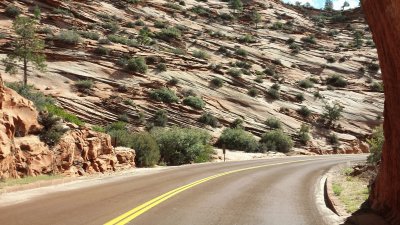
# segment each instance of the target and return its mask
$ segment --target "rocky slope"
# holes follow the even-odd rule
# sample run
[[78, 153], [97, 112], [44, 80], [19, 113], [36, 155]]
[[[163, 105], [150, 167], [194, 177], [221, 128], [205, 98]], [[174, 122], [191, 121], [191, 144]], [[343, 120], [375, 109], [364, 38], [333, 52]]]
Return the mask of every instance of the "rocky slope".
[[61, 173], [69, 175], [82, 175], [89, 173], [113, 171], [134, 166], [134, 162], [135, 152], [130, 149], [114, 149], [111, 144], [111, 139], [109, 135], [98, 133], [86, 128], [78, 128], [71, 124], [65, 124], [69, 131], [64, 134], [59, 143], [51, 151], [48, 146], [41, 142], [38, 135], [42, 128], [37, 120], [38, 114], [32, 103], [25, 99], [9, 88], [5, 88], [0, 79], [0, 179], [24, 177], [25, 175], [33, 176], [41, 174]]
[[[244, 1], [244, 11], [234, 19], [230, 20], [231, 10], [226, 2], [213, 0], [205, 1], [186, 0], [182, 3], [159, 0], [122, 1], [68, 1], [52, 0], [30, 1], [13, 1], [8, 0], [0, 2], [0, 25], [4, 38], [0, 40], [0, 58], [11, 49], [8, 43], [12, 38], [12, 19], [4, 14], [5, 8], [13, 3], [25, 15], [31, 15], [35, 4], [41, 8], [41, 19], [42, 37], [46, 39], [48, 66], [46, 73], [33, 71], [28, 81], [44, 93], [54, 96], [62, 107], [77, 115], [88, 123], [104, 125], [117, 120], [122, 114], [126, 114], [134, 130], [144, 129], [145, 125], [140, 118], [143, 113], [145, 120], [150, 121], [157, 109], [168, 110], [169, 124], [204, 127], [217, 136], [237, 118], [243, 118], [245, 129], [258, 136], [270, 129], [263, 122], [273, 115], [283, 122], [285, 131], [294, 137], [303, 122], [312, 126], [312, 141], [308, 146], [299, 148], [318, 153], [348, 153], [369, 151], [363, 142], [369, 135], [373, 127], [381, 123], [384, 98], [382, 93], [371, 90], [372, 82], [380, 80], [380, 73], [377, 67], [377, 54], [361, 10], [357, 9], [343, 12], [344, 19], [331, 18], [331, 14], [322, 19], [323, 11], [285, 5], [278, 1]], [[343, 117], [333, 129], [321, 124], [321, 116], [325, 102], [339, 102], [344, 108]], [[82, 38], [77, 45], [59, 43], [53, 37], [66, 29], [77, 30], [87, 37], [88, 31], [97, 33], [101, 38]], [[150, 99], [149, 92], [162, 86], [175, 90], [181, 100], [177, 103], [165, 104]], [[146, 74], [125, 71], [120, 65], [121, 58], [144, 56], [149, 67]], [[182, 36], [166, 40], [154, 35], [143, 41], [139, 31], [145, 26], [155, 35], [167, 27], [177, 26]], [[205, 101], [206, 105], [202, 110], [193, 109], [180, 103], [188, 90], [192, 90]], [[215, 128], [205, 126], [197, 121], [204, 112], [209, 112], [219, 119], [220, 126]], [[334, 74], [342, 75], [348, 84], [345, 88], [327, 86], [327, 78]], [[87, 78], [94, 82], [94, 87], [84, 93], [75, 87], [74, 82]], [[343, 146], [334, 151], [327, 138], [332, 132], [337, 134]], [[272, 99], [268, 91], [275, 82], [280, 82], [280, 99]], [[228, 73], [235, 63], [239, 67], [245, 67], [243, 75], [235, 78]], [[248, 13], [256, 9], [262, 18], [256, 29]], [[357, 30], [361, 33], [363, 43], [358, 48], [352, 47]], [[304, 118], [297, 112], [303, 105], [311, 109], [311, 116]], [[299, 82], [310, 78], [315, 84], [309, 89], [300, 87]], [[222, 88], [215, 88], [210, 81], [216, 77], [224, 81]], [[159, 71], [156, 66], [161, 62], [166, 65], [167, 71]], [[19, 76], [5, 76], [6, 81], [21, 80]], [[194, 57], [199, 50], [205, 52], [208, 57]], [[255, 98], [248, 94], [250, 89], [257, 90]], [[179, 84], [171, 84], [170, 78], [178, 78]], [[239, 49], [244, 49], [247, 55], [241, 54]], [[99, 56], [100, 47], [106, 48]], [[115, 34], [124, 41], [116, 40]], [[318, 92], [323, 98], [316, 98]], [[310, 35], [316, 38], [310, 41]], [[110, 43], [103, 40], [112, 39]]]

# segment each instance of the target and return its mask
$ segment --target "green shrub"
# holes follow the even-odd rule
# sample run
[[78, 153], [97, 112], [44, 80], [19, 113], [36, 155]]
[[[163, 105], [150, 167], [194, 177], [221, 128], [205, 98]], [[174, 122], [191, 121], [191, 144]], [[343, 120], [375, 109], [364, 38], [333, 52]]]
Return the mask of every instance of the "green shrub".
[[114, 21], [110, 22], [106, 22], [101, 24], [101, 28], [102, 27], [107, 30], [111, 33], [115, 33], [119, 31], [120, 27], [119, 27], [118, 23], [114, 22]]
[[274, 22], [272, 26], [271, 25], [270, 29], [275, 30], [279, 30], [283, 29], [284, 25], [282, 22], [276, 21], [278, 22]]
[[11, 4], [7, 6], [5, 10], [5, 14], [9, 17], [14, 18], [18, 17], [21, 13], [20, 9], [14, 5]]
[[315, 85], [314, 84], [311, 80], [307, 79], [299, 81], [299, 86], [306, 89], [311, 88]]
[[313, 94], [315, 98], [320, 99], [324, 98], [323, 97], [319, 92], [320, 91], [315, 91], [317, 92], [313, 92], [315, 93]]
[[219, 17], [223, 20], [230, 21], [234, 20], [234, 16], [230, 15], [232, 14], [226, 13], [223, 13], [219, 14]]
[[76, 31], [70, 30], [62, 30], [59, 34], [54, 37], [55, 40], [62, 42], [65, 44], [73, 45], [77, 45], [80, 41], [81, 37], [80, 36]]
[[249, 63], [244, 61], [236, 61], [235, 65], [240, 68], [247, 69], [249, 69], [253, 66]]
[[316, 44], [316, 41], [314, 36], [312, 35], [309, 36], [300, 38], [302, 39], [300, 40], [302, 41], [309, 44]]
[[290, 38], [286, 40], [286, 43], [290, 45], [294, 43], [295, 41], [295, 39], [294, 38]]
[[137, 26], [144, 26], [145, 25], [144, 21], [140, 20], [137, 20], [137, 22], [136, 20], [134, 24]]
[[336, 134], [332, 133], [328, 136], [328, 137], [327, 139], [330, 144], [335, 145], [339, 144], [339, 140]]
[[279, 89], [278, 89], [271, 87], [267, 92], [268, 95], [273, 99], [280, 99], [280, 94]]
[[237, 129], [244, 129], [243, 125], [244, 121], [242, 119], [238, 118], [236, 119], [231, 123], [230, 128]]
[[161, 72], [167, 71], [167, 67], [165, 63], [159, 63], [158, 65], [157, 63], [156, 69]]
[[158, 34], [157, 32], [157, 37], [161, 39], [166, 41], [170, 41], [172, 39], [179, 39], [181, 36], [181, 31], [178, 29], [174, 27], [169, 27], [171, 28], [166, 28], [162, 29]]
[[222, 133], [220, 137], [219, 136], [218, 144], [220, 147], [224, 147], [228, 149], [238, 150], [248, 152], [256, 152], [258, 149], [258, 143], [254, 136], [250, 133], [245, 131], [246, 130], [236, 128], [232, 129], [233, 128], [226, 128]]
[[109, 49], [102, 46], [98, 46], [94, 51], [95, 54], [100, 55], [109, 55], [110, 51]]
[[[52, 146], [56, 145], [67, 130], [60, 125], [60, 117], [57, 116], [52, 113], [44, 113], [39, 115], [38, 121], [43, 127], [39, 135], [41, 141], [45, 142], [47, 145]], [[18, 131], [16, 131], [16, 135], [18, 135]]]
[[336, 61], [336, 59], [334, 57], [330, 56], [329, 55], [326, 59], [328, 63], [335, 63]]
[[259, 90], [253, 87], [254, 88], [250, 88], [248, 91], [248, 95], [252, 97], [256, 97], [259, 93]]
[[182, 6], [179, 5], [171, 2], [168, 2], [162, 5], [165, 6], [165, 7], [177, 10], [179, 10], [179, 11], [183, 9]]
[[154, 22], [154, 26], [157, 28], [161, 28], [159, 29], [164, 28], [168, 27], [168, 23], [165, 21], [157, 20]]
[[137, 46], [139, 45], [137, 41], [132, 39], [130, 39], [126, 37], [118, 35], [114, 35], [112, 34], [107, 36], [108, 40], [114, 43], [117, 43], [130, 46]]
[[265, 122], [266, 125], [272, 129], [280, 129], [282, 128], [282, 124], [280, 120], [274, 117], [269, 117]]
[[127, 61], [126, 69], [131, 72], [146, 73], [148, 69], [148, 67], [144, 58], [142, 57], [135, 57], [137, 58], [132, 58]]
[[135, 162], [137, 166], [142, 167], [150, 167], [154, 166], [159, 162], [160, 158], [160, 152], [159, 147], [155, 138], [150, 134], [146, 132], [140, 132], [132, 135], [132, 144], [129, 146], [134, 149], [136, 154], [135, 158]]
[[210, 57], [206, 52], [199, 50], [193, 52], [193, 56], [197, 58], [206, 60], [207, 59]]
[[239, 38], [239, 42], [242, 43], [253, 43], [255, 42], [255, 38], [251, 35], [247, 34], [246, 35]]
[[102, 133], [105, 133], [106, 131], [105, 127], [97, 125], [94, 125], [92, 128], [93, 132], [94, 131]]
[[273, 68], [269, 68], [269, 67], [265, 69], [264, 72], [266, 75], [273, 76], [275, 75], [275, 70]]
[[105, 127], [106, 132], [110, 132], [116, 130], [118, 130], [127, 131], [127, 127], [126, 129], [127, 124], [126, 122], [118, 121], [119, 122], [114, 122]]
[[201, 16], [208, 17], [212, 16], [211, 15], [211, 11], [209, 9], [202, 7], [204, 6], [197, 5], [193, 7], [189, 10]]
[[305, 124], [302, 124], [300, 129], [298, 133], [298, 137], [301, 144], [305, 145], [309, 142], [311, 138], [309, 134], [309, 126]]
[[235, 78], [237, 78], [241, 76], [242, 75], [242, 71], [237, 69], [231, 68], [233, 69], [230, 69], [228, 70], [228, 74]]
[[111, 43], [111, 41], [107, 38], [102, 38], [98, 40], [98, 43], [101, 44], [107, 45]]
[[335, 122], [341, 118], [343, 110], [344, 107], [339, 104], [339, 103], [336, 102], [332, 105], [325, 103], [324, 110], [322, 117], [327, 120], [328, 120], [329, 124], [331, 124]]
[[87, 93], [91, 88], [92, 90], [93, 85], [93, 81], [91, 80], [79, 80], [75, 82], [75, 86], [79, 91]]
[[174, 86], [178, 84], [179, 83], [179, 79], [178, 79], [174, 77], [172, 78], [168, 81], [168, 84]]
[[132, 99], [124, 99], [123, 102], [125, 105], [134, 106], [135, 104]]
[[297, 93], [295, 97], [297, 101], [300, 101], [301, 102], [305, 100], [304, 94], [302, 93]]
[[235, 54], [236, 54], [243, 57], [247, 57], [248, 54], [247, 51], [241, 48], [239, 48], [235, 50]]
[[215, 87], [219, 88], [222, 87], [224, 82], [223, 79], [216, 77], [215, 77], [211, 80], [211, 84]]
[[54, 13], [67, 16], [74, 17], [73, 13], [69, 10], [68, 9], [57, 8], [53, 9], [53, 11]]
[[78, 31], [78, 34], [85, 38], [93, 40], [99, 40], [100, 36], [97, 32], [85, 31]]
[[118, 120], [124, 122], [129, 122], [129, 116], [128, 115], [124, 113], [125, 114], [122, 114], [118, 115]]
[[270, 151], [277, 151], [285, 153], [289, 152], [293, 146], [293, 142], [291, 138], [282, 131], [283, 130], [278, 129], [264, 134], [261, 138], [260, 142]]
[[168, 122], [168, 114], [166, 110], [157, 110], [154, 115], [153, 120], [154, 125], [159, 127], [163, 127], [167, 126]]
[[382, 82], [376, 82], [376, 81], [372, 83], [371, 87], [370, 87], [372, 91], [379, 92], [383, 92], [384, 90], [384, 86]]
[[80, 126], [84, 125], [84, 121], [83, 123], [77, 116], [67, 112], [63, 109], [59, 107], [54, 105], [48, 104], [46, 107], [47, 111], [49, 114], [57, 116], [68, 122], [70, 122]]
[[368, 143], [370, 147], [370, 154], [367, 159], [368, 162], [373, 164], [377, 164], [380, 162], [381, 158], [382, 151], [384, 142], [384, 133], [383, 126], [376, 127], [373, 131], [371, 138], [367, 140]]
[[297, 111], [301, 116], [305, 117], [309, 117], [311, 114], [311, 110], [307, 108], [309, 107], [305, 106], [300, 106], [302, 107], [297, 110]]
[[206, 112], [208, 113], [205, 113], [200, 117], [198, 121], [201, 123], [208, 125], [209, 125], [215, 128], [216, 127], [218, 126], [218, 122], [219, 123], [217, 118], [212, 115], [213, 114]]
[[205, 162], [210, 160], [213, 153], [213, 150], [210, 144], [209, 144], [211, 137], [206, 131], [200, 129], [186, 128], [182, 128], [174, 127], [170, 129], [154, 129], [152, 132], [153, 137], [155, 137], [159, 147], [161, 155], [161, 160], [168, 165], [179, 165], [183, 164], [192, 163]]
[[196, 109], [200, 109], [204, 108], [205, 104], [203, 100], [201, 98], [192, 96], [190, 96], [186, 97], [183, 101], [183, 104], [186, 105], [190, 106], [191, 107]]
[[154, 90], [150, 93], [150, 97], [155, 100], [158, 101], [164, 102], [165, 103], [169, 103], [178, 102], [178, 100], [179, 100], [174, 91], [171, 90], [167, 88], [163, 88]]
[[335, 87], [345, 87], [347, 86], [347, 82], [342, 76], [335, 74], [330, 76], [329, 76], [326, 81], [327, 84]]

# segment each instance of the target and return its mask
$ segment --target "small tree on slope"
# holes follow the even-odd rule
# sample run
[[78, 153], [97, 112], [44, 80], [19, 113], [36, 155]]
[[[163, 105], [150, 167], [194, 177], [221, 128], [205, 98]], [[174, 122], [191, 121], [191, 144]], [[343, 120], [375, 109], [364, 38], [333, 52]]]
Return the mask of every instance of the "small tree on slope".
[[13, 28], [17, 36], [11, 43], [14, 48], [12, 53], [8, 54], [6, 59], [2, 60], [6, 68], [6, 72], [13, 74], [17, 74], [17, 63], [18, 61], [23, 63], [23, 69], [24, 73], [23, 82], [24, 86], [27, 86], [28, 72], [28, 64], [31, 63], [35, 66], [35, 68], [41, 71], [44, 71], [46, 67], [45, 62], [45, 56], [42, 52], [44, 48], [44, 41], [38, 38], [36, 34], [36, 21], [30, 18], [26, 17], [17, 17], [13, 23]]

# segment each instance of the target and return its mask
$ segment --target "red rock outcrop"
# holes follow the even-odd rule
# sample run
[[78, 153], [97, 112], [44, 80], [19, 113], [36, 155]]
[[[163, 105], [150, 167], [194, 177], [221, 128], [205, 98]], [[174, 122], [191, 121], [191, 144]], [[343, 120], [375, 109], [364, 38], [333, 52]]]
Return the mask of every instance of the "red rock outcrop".
[[400, 224], [400, 121], [399, 117], [400, 111], [400, 65], [398, 62], [400, 59], [400, 51], [398, 47], [400, 43], [400, 1], [396, 0], [363, 0], [362, 5], [374, 39], [378, 52], [382, 72], [385, 91], [384, 130], [385, 136], [385, 140], [379, 172], [370, 197], [370, 202], [373, 209], [381, 213], [389, 220], [391, 224]]
[[65, 173], [72, 175], [83, 175], [87, 173], [103, 172], [110, 171], [115, 171], [122, 167], [130, 167], [134, 166], [134, 162], [135, 152], [131, 149], [127, 149], [123, 152], [116, 152], [111, 144], [111, 139], [109, 135], [92, 131], [86, 128], [78, 129], [67, 132], [61, 139], [59, 143], [53, 149], [56, 155], [56, 164], [59, 171]]
[[4, 87], [0, 78], [0, 178], [17, 178], [27, 176], [34, 176], [42, 174], [57, 173], [62, 173], [68, 175], [83, 175], [87, 173], [114, 171], [123, 168], [134, 167], [135, 151], [127, 148], [116, 150], [111, 146], [111, 139], [109, 135], [93, 131], [87, 128], [80, 128], [70, 125], [70, 130], [62, 137], [60, 142], [51, 150], [42, 142], [36, 134], [40, 131], [41, 127], [37, 120], [38, 114], [32, 102], [25, 99], [12, 90]]

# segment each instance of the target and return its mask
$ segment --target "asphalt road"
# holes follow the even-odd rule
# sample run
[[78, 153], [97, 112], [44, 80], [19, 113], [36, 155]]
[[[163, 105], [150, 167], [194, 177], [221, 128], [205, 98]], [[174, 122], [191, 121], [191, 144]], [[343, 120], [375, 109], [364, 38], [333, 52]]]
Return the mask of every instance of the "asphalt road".
[[289, 157], [285, 158], [234, 162], [191, 165], [171, 168], [154, 173], [130, 177], [111, 182], [106, 180], [95, 185], [74, 190], [62, 191], [39, 196], [21, 203], [0, 207], [0, 225], [56, 225], [125, 224], [148, 225], [300, 225], [324, 225], [322, 217], [317, 209], [315, 194], [316, 184], [323, 173], [336, 164], [352, 161], [365, 159], [365, 156]]

